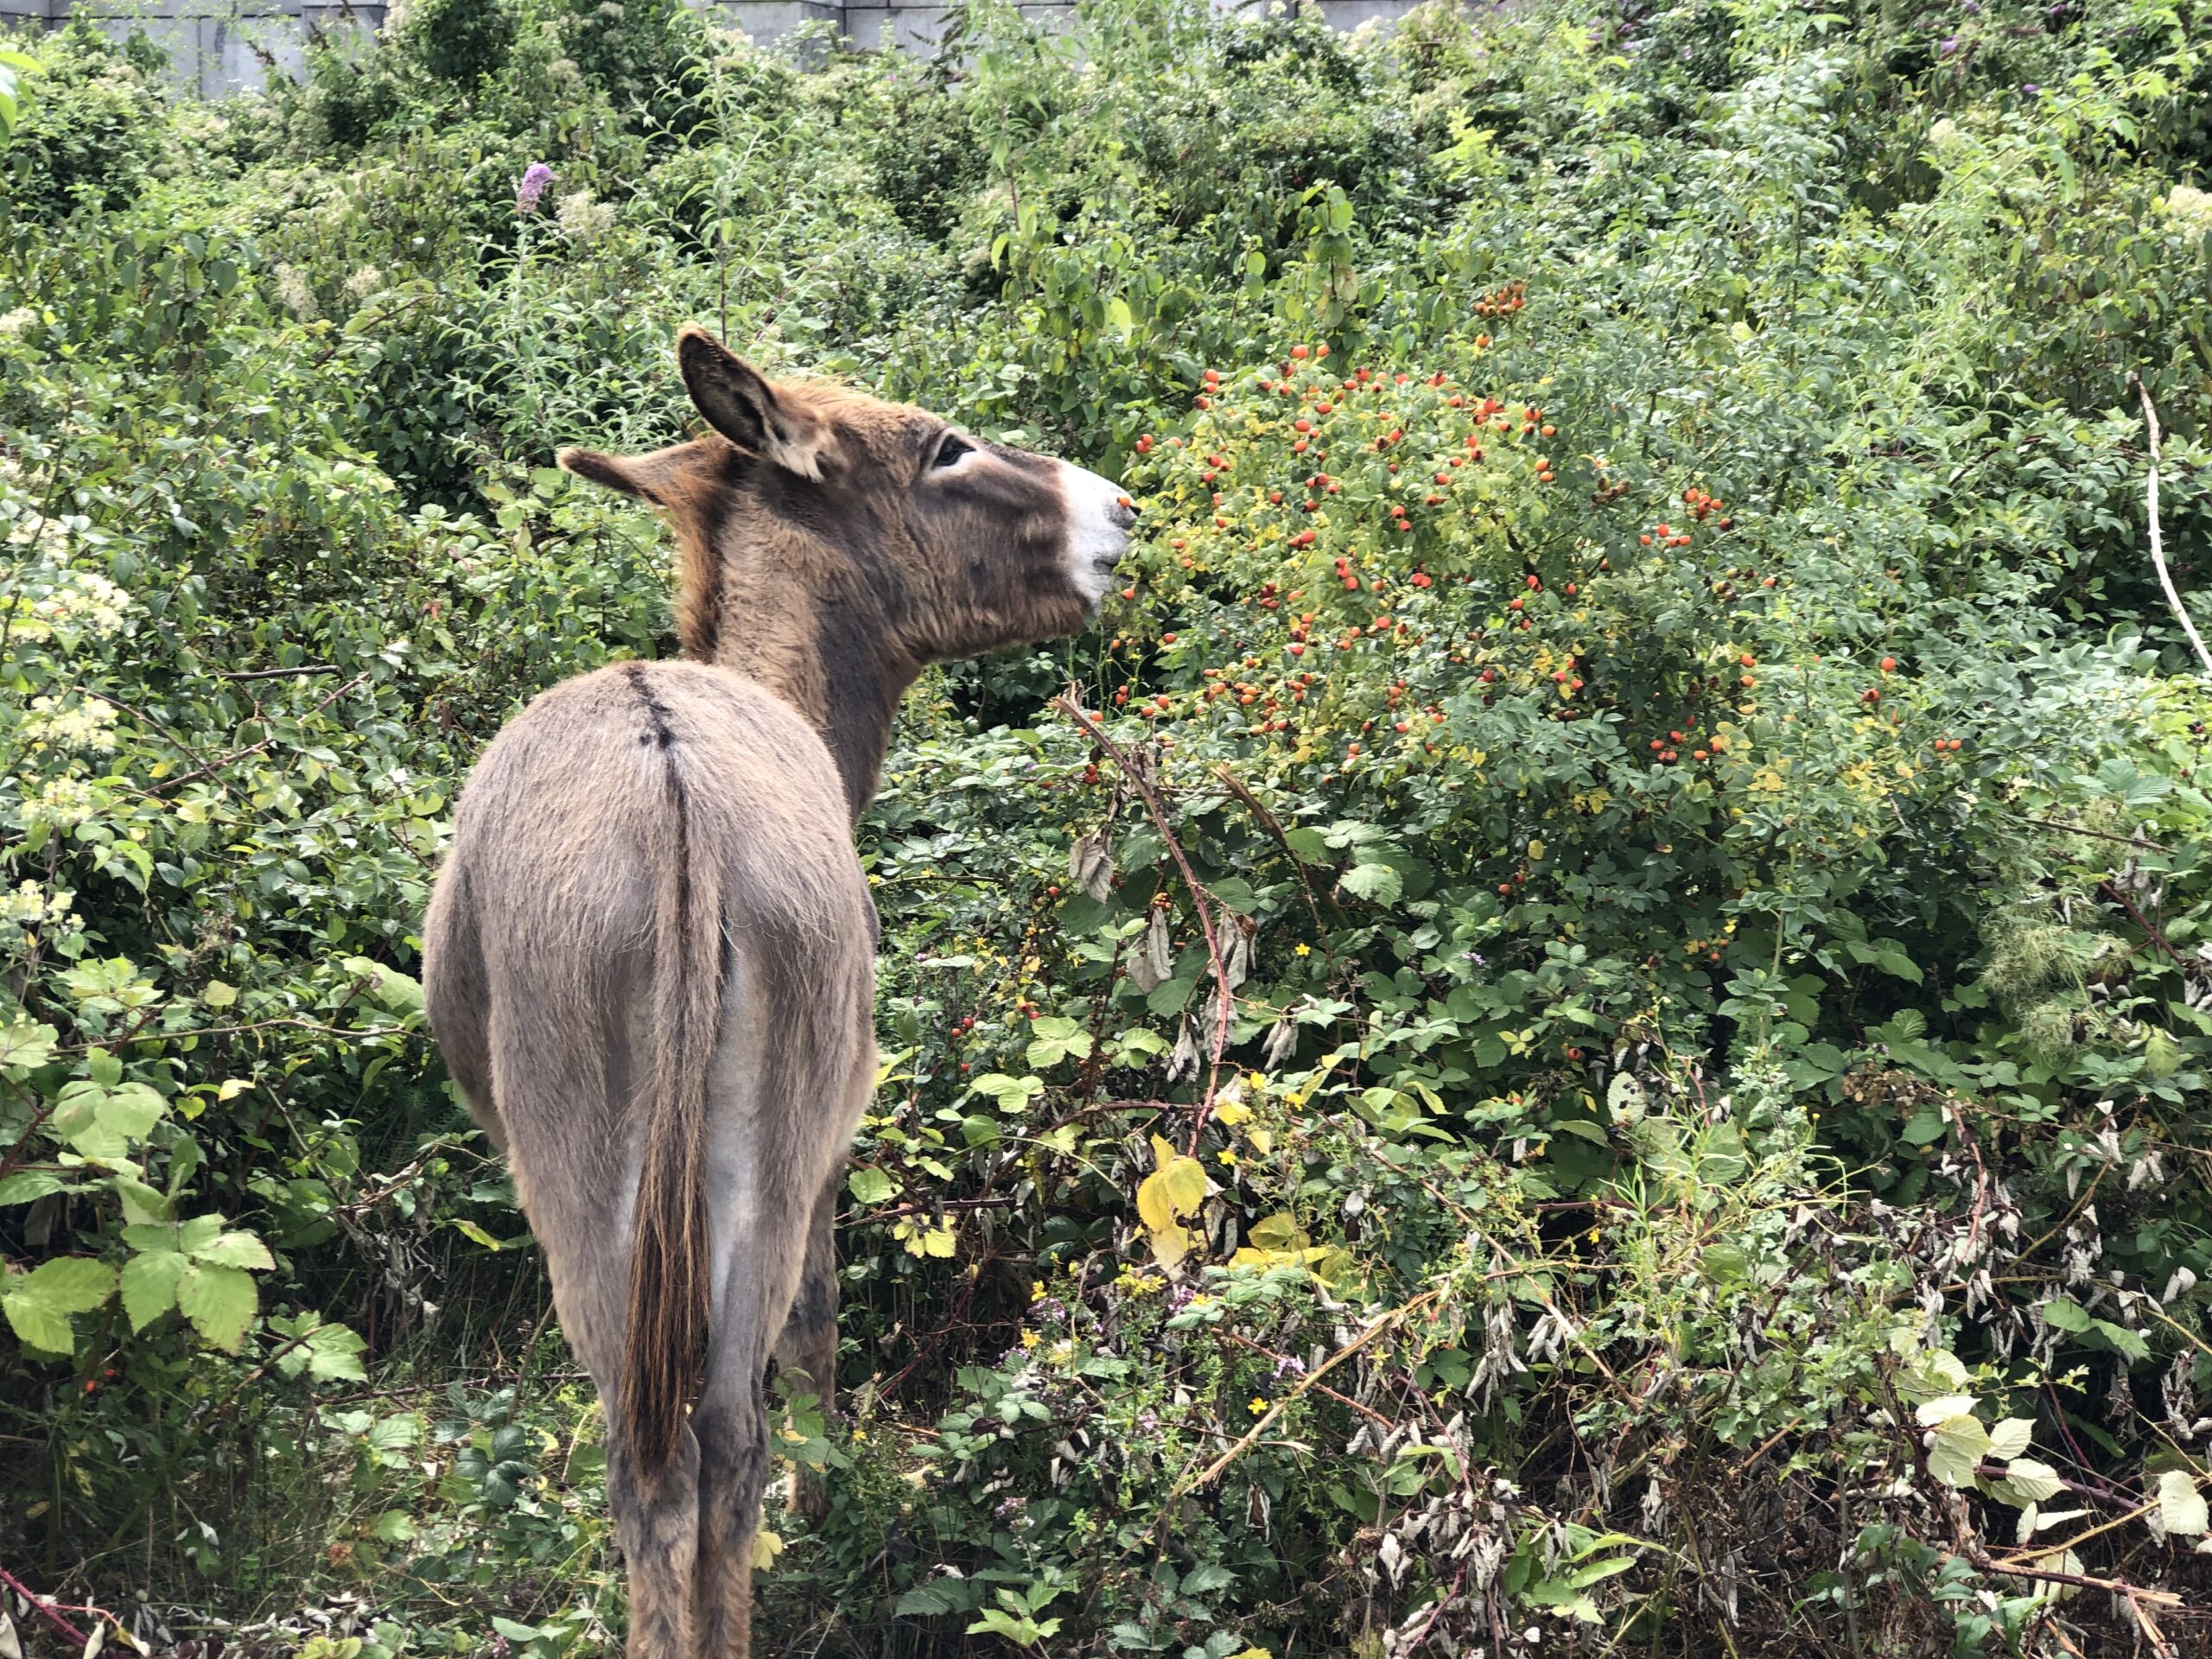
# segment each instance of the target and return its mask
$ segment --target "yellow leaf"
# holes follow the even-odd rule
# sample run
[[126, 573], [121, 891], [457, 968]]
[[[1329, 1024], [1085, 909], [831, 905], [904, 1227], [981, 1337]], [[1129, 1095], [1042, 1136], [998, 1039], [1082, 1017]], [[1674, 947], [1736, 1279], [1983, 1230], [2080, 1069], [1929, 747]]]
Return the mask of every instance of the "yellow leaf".
[[1148, 1236], [1155, 1258], [1162, 1267], [1172, 1268], [1189, 1253], [1192, 1236], [1180, 1225], [1171, 1222], [1166, 1226], [1151, 1229]]
[[1250, 1120], [1254, 1115], [1250, 1108], [1237, 1101], [1224, 1100], [1217, 1103], [1214, 1113], [1215, 1118], [1224, 1125], [1233, 1128]]
[[934, 1257], [950, 1258], [955, 1255], [957, 1241], [954, 1230], [950, 1227], [930, 1230], [923, 1234], [922, 1242], [925, 1255]]
[[765, 1570], [772, 1567], [785, 1546], [778, 1534], [766, 1528], [760, 1528], [756, 1532], [753, 1544], [752, 1564], [755, 1569]]
[[1164, 1179], [1168, 1199], [1179, 1217], [1196, 1214], [1206, 1195], [1210, 1183], [1204, 1168], [1195, 1158], [1179, 1157], [1160, 1172], [1155, 1179]]
[[1174, 1147], [1162, 1136], [1154, 1134], [1150, 1138], [1152, 1147], [1155, 1154], [1156, 1167], [1163, 1170], [1177, 1158], [1178, 1154]]
[[1175, 1226], [1175, 1215], [1167, 1193], [1165, 1168], [1142, 1179], [1138, 1187], [1136, 1199], [1141, 1218], [1146, 1226], [1155, 1234]]

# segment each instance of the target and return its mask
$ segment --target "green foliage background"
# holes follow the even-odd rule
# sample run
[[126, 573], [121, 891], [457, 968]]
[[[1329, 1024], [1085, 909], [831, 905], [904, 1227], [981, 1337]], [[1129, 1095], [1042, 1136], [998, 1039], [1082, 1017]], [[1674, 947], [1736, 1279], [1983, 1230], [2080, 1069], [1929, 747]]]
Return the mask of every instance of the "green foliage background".
[[[780, 1450], [831, 1475], [827, 1521], [771, 1514], [763, 1644], [819, 1653], [2031, 1652], [2201, 1641], [2211, 1376], [2205, 1123], [2212, 1048], [2212, 807], [2199, 784], [2209, 697], [2147, 560], [2143, 389], [2164, 418], [2161, 523], [2181, 589], [2209, 614], [2212, 80], [2186, 8], [1530, 4], [1340, 37], [1305, 16], [1096, 0], [1056, 39], [986, 0], [958, 6], [938, 61], [760, 52], [668, 3], [429, 0], [367, 52], [318, 52], [301, 84], [211, 106], [166, 97], [152, 54], [78, 29], [36, 38], [0, 162], [0, 1567], [154, 1651], [211, 1633], [270, 1654], [607, 1653], [623, 1622], [594, 1402], [564, 1351], [505, 1176], [452, 1097], [421, 1023], [417, 925], [460, 778], [502, 719], [570, 672], [671, 649], [664, 538], [651, 518], [550, 469], [558, 443], [644, 448], [683, 429], [669, 341], [696, 318], [772, 369], [839, 376], [1122, 477], [1145, 510], [1128, 585], [1082, 640], [932, 675], [912, 696], [862, 845], [883, 917], [884, 1084], [849, 1180], [841, 1408], [788, 1401]], [[533, 212], [514, 193], [536, 161], [556, 176]], [[59, 1633], [13, 1603], [34, 1652]]]

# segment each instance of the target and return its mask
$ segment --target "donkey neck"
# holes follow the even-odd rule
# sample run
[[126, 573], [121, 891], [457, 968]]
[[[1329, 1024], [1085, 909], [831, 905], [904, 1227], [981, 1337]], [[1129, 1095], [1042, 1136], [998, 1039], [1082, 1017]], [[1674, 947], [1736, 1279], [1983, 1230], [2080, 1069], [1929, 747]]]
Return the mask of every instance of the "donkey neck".
[[887, 621], [875, 605], [836, 582], [814, 592], [784, 585], [774, 603], [756, 591], [730, 595], [719, 617], [710, 661], [756, 681], [797, 709], [821, 734], [837, 768], [850, 817], [855, 823], [876, 794], [899, 702], [920, 668], [894, 646]]

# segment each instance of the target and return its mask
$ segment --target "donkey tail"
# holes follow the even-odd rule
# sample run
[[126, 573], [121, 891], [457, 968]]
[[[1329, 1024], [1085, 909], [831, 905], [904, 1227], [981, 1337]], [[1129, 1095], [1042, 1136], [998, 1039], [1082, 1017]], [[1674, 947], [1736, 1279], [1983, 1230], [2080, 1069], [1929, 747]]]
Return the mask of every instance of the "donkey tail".
[[696, 855], [693, 817], [669, 715], [640, 669], [631, 675], [648, 709], [664, 776], [664, 838], [654, 850], [656, 888], [645, 1145], [636, 1203], [619, 1429], [643, 1478], [650, 1484], [674, 1460], [703, 1370], [710, 1321], [711, 1262], [704, 1192], [708, 1077], [721, 1025], [722, 944], [719, 874], [715, 859]]

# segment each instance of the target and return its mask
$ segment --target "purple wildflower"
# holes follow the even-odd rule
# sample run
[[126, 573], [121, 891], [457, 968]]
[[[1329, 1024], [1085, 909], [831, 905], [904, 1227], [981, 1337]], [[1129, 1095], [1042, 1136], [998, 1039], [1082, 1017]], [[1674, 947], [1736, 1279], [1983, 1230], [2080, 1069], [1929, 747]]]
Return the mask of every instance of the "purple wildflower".
[[518, 212], [525, 214], [535, 213], [544, 190], [553, 182], [554, 170], [546, 163], [537, 161], [527, 168], [518, 187], [516, 199]]
[[2026, 95], [2032, 96], [2039, 95], [2041, 89], [2038, 84], [2028, 83], [2023, 86], [2022, 90]]
[[1942, 55], [1948, 56], [1953, 54], [1957, 50], [1958, 41], [1957, 37], [1947, 37], [1939, 41], [1939, 50]]

